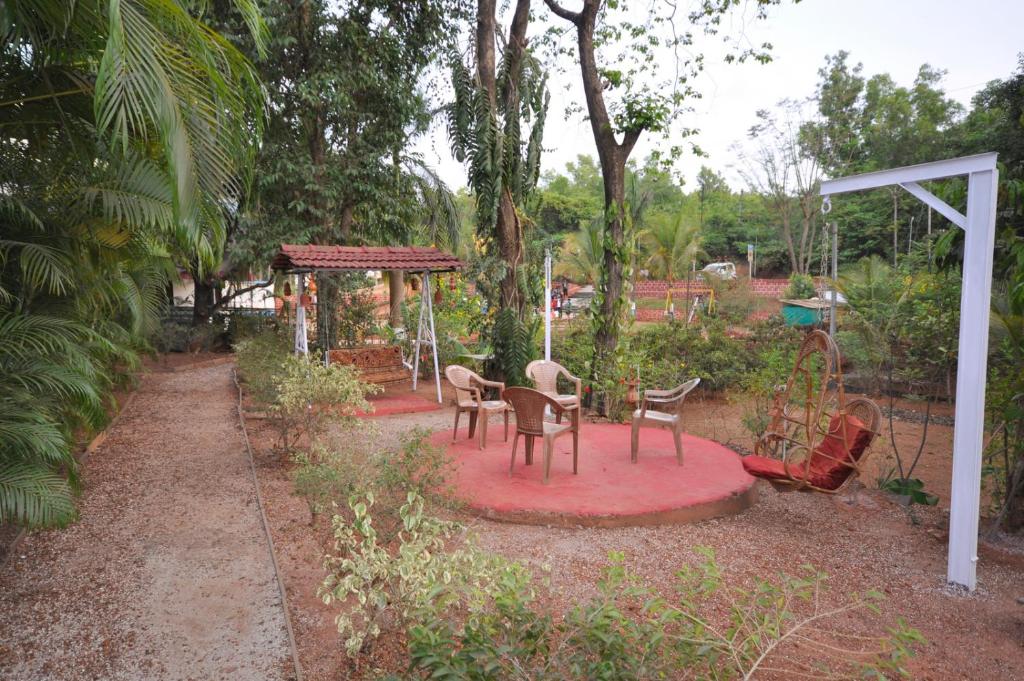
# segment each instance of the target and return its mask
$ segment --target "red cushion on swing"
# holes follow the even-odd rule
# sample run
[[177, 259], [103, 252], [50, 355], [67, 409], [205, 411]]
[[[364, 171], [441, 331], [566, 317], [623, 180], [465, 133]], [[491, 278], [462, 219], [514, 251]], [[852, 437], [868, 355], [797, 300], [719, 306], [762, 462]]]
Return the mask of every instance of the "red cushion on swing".
[[[836, 490], [854, 472], [853, 468], [841, 462], [851, 460], [857, 461], [871, 442], [873, 435], [860, 420], [853, 416], [846, 415], [846, 447], [842, 441], [840, 415], [832, 416], [829, 426], [829, 434], [824, 437], [822, 442], [814, 449], [806, 480], [812, 486], [828, 490]], [[792, 479], [781, 460], [759, 456], [747, 456], [742, 459], [743, 467], [750, 475], [767, 479], [786, 480]], [[803, 479], [804, 466], [802, 462], [798, 464], [790, 464], [789, 469], [795, 479]]]
[[[790, 479], [785, 470], [782, 460], [762, 456], [752, 455], [742, 458], [742, 464], [747, 473], [753, 476], [768, 479], [773, 479], [786, 480]], [[798, 467], [793, 467], [795, 472]]]
[[834, 415], [830, 421], [828, 433], [820, 444], [815, 448], [809, 471], [808, 480], [814, 486], [829, 490], [835, 490], [845, 482], [855, 469], [843, 463], [845, 461], [858, 461], [873, 439], [873, 433], [867, 429], [864, 423], [852, 415], [846, 415], [846, 438], [844, 443], [839, 415]]

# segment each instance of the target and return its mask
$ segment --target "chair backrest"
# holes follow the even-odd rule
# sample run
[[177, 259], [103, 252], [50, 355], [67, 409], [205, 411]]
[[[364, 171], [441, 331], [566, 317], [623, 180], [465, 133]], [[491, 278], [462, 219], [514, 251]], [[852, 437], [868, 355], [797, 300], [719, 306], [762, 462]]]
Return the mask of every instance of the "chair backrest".
[[525, 374], [527, 378], [533, 381], [538, 391], [552, 393], [557, 393], [557, 379], [560, 373], [567, 372], [564, 367], [557, 363], [549, 360], [534, 360], [528, 364], [525, 370]]
[[679, 391], [678, 399], [674, 406], [673, 412], [678, 416], [682, 414], [686, 396], [700, 383], [701, 379], [698, 377], [689, 380], [685, 382], [672, 391], [675, 392]]
[[827, 425], [834, 414], [845, 413], [845, 399], [839, 351], [831, 337], [823, 331], [815, 330], [806, 336], [800, 347], [794, 367], [784, 389], [777, 393], [769, 413], [770, 422], [765, 432], [755, 445], [755, 454], [771, 456], [779, 458], [790, 449], [812, 450], [827, 431]]
[[523, 387], [513, 387], [505, 389], [504, 398], [512, 407], [515, 413], [517, 432], [532, 435], [543, 435], [544, 415], [545, 407], [551, 406], [553, 410], [562, 411], [563, 409], [556, 400], [537, 390]]
[[445, 376], [455, 390], [457, 403], [469, 400], [475, 400], [475, 396], [472, 391], [475, 381], [480, 379], [479, 375], [467, 368], [457, 365], [449, 365], [445, 370]]

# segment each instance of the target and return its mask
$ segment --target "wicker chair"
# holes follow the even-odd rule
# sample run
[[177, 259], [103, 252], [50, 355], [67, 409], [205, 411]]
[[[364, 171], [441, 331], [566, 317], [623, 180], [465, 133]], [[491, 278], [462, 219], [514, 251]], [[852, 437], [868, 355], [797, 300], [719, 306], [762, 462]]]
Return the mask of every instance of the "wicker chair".
[[767, 480], [778, 489], [838, 493], [863, 471], [869, 447], [880, 432], [881, 412], [875, 403], [865, 397], [846, 400], [842, 377], [840, 352], [833, 340], [823, 331], [817, 330], [808, 334], [800, 348], [794, 368], [785, 387], [777, 393], [769, 413], [769, 427], [755, 445], [754, 455], [742, 458], [744, 469], [750, 474]]
[[[509, 405], [503, 398], [505, 387], [503, 383], [494, 381], [487, 381], [474, 372], [462, 366], [450, 365], [445, 370], [445, 376], [455, 390], [455, 419], [453, 431], [453, 442], [456, 441], [461, 412], [469, 412], [469, 438], [473, 437], [479, 421], [479, 448], [484, 449], [486, 445], [488, 418], [491, 413], [502, 413], [504, 417], [504, 435], [507, 442], [509, 429]], [[499, 400], [484, 400], [481, 388], [496, 387], [499, 392]]]
[[[677, 461], [679, 465], [683, 465], [683, 453], [681, 439], [683, 427], [682, 411], [686, 396], [700, 383], [700, 378], [694, 378], [670, 390], [648, 390], [644, 391], [641, 407], [634, 411], [632, 416], [631, 463], [638, 463], [639, 432], [642, 427], [651, 427], [671, 430], [675, 447]], [[661, 408], [650, 410], [650, 404]]]
[[[526, 439], [526, 464], [531, 465], [533, 461], [534, 439], [542, 436], [544, 449], [544, 462], [543, 483], [548, 484], [554, 441], [557, 437], [571, 432], [573, 439], [573, 473], [578, 474], [578, 455], [580, 412], [578, 408], [567, 408], [555, 399], [539, 391], [521, 387], [507, 388], [504, 395], [516, 413], [516, 427], [509, 470], [509, 477], [513, 473], [519, 436], [524, 435]], [[558, 417], [564, 412], [570, 412], [570, 423], [552, 423], [544, 420], [545, 407], [550, 407]]]
[[[536, 360], [529, 363], [525, 370], [526, 377], [534, 382], [536, 389], [555, 400], [563, 407], [563, 411], [576, 410], [578, 419], [582, 403], [582, 383], [581, 379], [571, 375], [564, 367], [555, 362], [547, 360]], [[559, 394], [557, 384], [559, 376], [564, 376], [567, 380], [575, 385], [575, 394]], [[556, 419], [560, 424], [561, 412], [556, 411]]]

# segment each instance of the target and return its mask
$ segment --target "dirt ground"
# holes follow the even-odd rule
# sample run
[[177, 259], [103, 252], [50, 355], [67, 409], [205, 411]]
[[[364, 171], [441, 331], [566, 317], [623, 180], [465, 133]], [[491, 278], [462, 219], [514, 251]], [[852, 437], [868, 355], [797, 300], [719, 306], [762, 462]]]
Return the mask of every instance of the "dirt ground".
[[[197, 370], [148, 375], [127, 413], [85, 468], [81, 521], [64, 531], [30, 534], [0, 578], [0, 679], [288, 679], [287, 637], [235, 415], [229, 366], [210, 366]], [[864, 488], [840, 497], [760, 489], [758, 503], [739, 515], [680, 526], [607, 529], [568, 529], [500, 524], [460, 514], [481, 546], [528, 564], [539, 574], [542, 565], [553, 565], [546, 604], [557, 612], [589, 596], [610, 551], [625, 551], [627, 566], [668, 595], [677, 568], [696, 559], [695, 546], [712, 546], [729, 583], [740, 584], [812, 563], [831, 575], [836, 595], [877, 588], [887, 596], [878, 623], [859, 616], [841, 622], [855, 631], [875, 631], [902, 616], [928, 639], [913, 666], [915, 679], [1024, 679], [1024, 540], [1010, 536], [981, 542], [978, 591], [968, 596], [949, 589], [944, 584], [952, 429], [944, 424], [931, 426], [916, 475], [940, 498], [940, 506], [904, 508], [876, 489], [875, 477], [889, 465], [893, 445], [884, 438], [876, 445]], [[311, 681], [353, 679], [377, 670], [401, 670], [401, 640], [385, 636], [371, 657], [356, 664], [344, 655], [334, 622], [337, 611], [319, 601], [315, 591], [323, 576], [321, 561], [330, 541], [323, 519], [314, 522], [305, 500], [292, 493], [291, 464], [270, 450], [271, 436], [261, 419], [248, 419], [259, 479], [291, 610], [293, 626], [305, 677]], [[689, 432], [744, 450], [752, 445], [740, 422], [745, 405], [697, 396], [687, 405]], [[411, 427], [451, 428], [452, 410], [375, 418], [359, 436], [365, 447], [392, 448]], [[911, 454], [916, 451], [921, 423], [895, 419], [895, 445]], [[909, 401], [896, 407], [910, 411], [918, 406]]]
[[32, 533], [23, 541], [0, 577], [0, 679], [95, 679], [290, 679], [293, 675], [282, 606], [235, 410], [235, 394], [229, 365], [145, 376], [129, 408], [84, 466], [80, 521], [63, 530]]
[[[978, 591], [970, 595], [959, 594], [944, 585], [952, 427], [931, 425], [917, 474], [941, 500], [936, 508], [904, 508], [876, 489], [875, 476], [890, 464], [892, 443], [880, 440], [873, 454], [873, 470], [856, 493], [840, 497], [799, 493], [782, 494], [767, 486], [760, 489], [758, 503], [740, 515], [681, 526], [609, 529], [561, 529], [496, 523], [461, 515], [481, 546], [528, 564], [539, 573], [543, 565], [552, 565], [550, 607], [561, 610], [594, 593], [594, 582], [610, 551], [625, 551], [627, 566], [669, 595], [676, 568], [696, 560], [694, 546], [712, 546], [729, 581], [738, 584], [784, 571], [794, 575], [807, 562], [830, 574], [836, 596], [876, 588], [886, 595], [879, 621], [859, 616], [843, 625], [876, 633], [902, 616], [929, 640], [913, 663], [915, 679], [1024, 679], [1024, 606], [1016, 602], [1024, 593], [1024, 542], [1018, 537], [981, 542]], [[374, 669], [401, 669], [401, 641], [384, 637], [371, 658], [357, 665], [345, 657], [333, 621], [337, 611], [324, 605], [314, 593], [323, 576], [321, 561], [331, 539], [322, 522], [314, 523], [304, 500], [293, 495], [288, 464], [269, 452], [269, 438], [258, 421], [249, 423], [260, 445], [257, 465], [288, 594], [304, 674], [311, 680], [352, 679]], [[745, 406], [715, 399], [697, 398], [688, 405], [688, 426], [693, 434], [748, 448], [752, 445], [739, 420]], [[452, 410], [377, 418], [366, 447], [395, 447], [401, 434], [414, 427], [451, 428]], [[916, 452], [922, 424], [895, 419], [895, 441], [901, 451]], [[919, 405], [902, 401], [896, 408], [911, 410]]]

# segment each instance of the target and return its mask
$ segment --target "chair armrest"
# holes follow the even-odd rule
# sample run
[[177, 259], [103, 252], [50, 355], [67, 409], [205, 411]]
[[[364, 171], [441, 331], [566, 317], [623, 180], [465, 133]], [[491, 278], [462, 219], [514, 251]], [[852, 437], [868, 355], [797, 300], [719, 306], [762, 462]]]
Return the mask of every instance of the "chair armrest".
[[577, 399], [577, 403], [582, 409], [582, 380], [568, 372], [568, 370], [559, 365], [560, 371], [559, 373], [569, 381], [575, 385], [575, 394]]
[[676, 390], [660, 390], [648, 389], [643, 391], [644, 399], [663, 399], [672, 397]]
[[483, 387], [492, 387], [498, 389], [499, 397], [503, 395], [505, 388], [505, 383], [498, 381], [491, 381], [480, 378], [474, 378], [471, 382]]
[[677, 396], [665, 398], [659, 397], [649, 397], [645, 396], [643, 401], [647, 402], [661, 404], [672, 404], [680, 401], [684, 397], [681, 395], [677, 395]]

